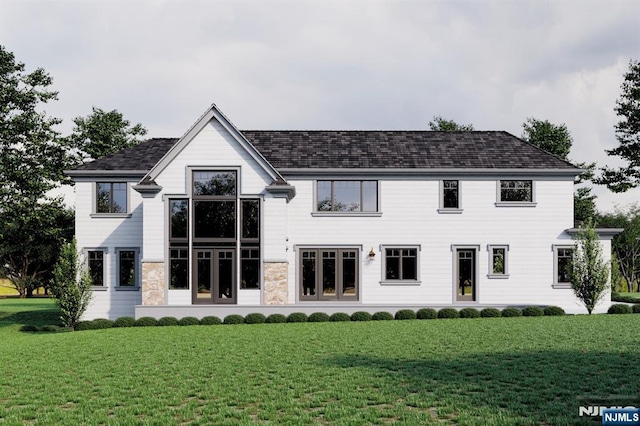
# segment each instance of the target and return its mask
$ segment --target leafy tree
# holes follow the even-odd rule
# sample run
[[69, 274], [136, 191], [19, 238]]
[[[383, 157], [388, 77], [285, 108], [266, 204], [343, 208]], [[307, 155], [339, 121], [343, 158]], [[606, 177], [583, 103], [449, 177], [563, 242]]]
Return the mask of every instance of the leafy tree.
[[589, 221], [585, 227], [581, 227], [576, 237], [576, 245], [571, 266], [571, 276], [572, 288], [575, 295], [585, 306], [589, 314], [591, 314], [596, 305], [603, 297], [608, 286], [609, 276], [609, 268], [602, 258], [602, 250], [598, 235], [591, 221]]
[[84, 157], [83, 160], [90, 159], [96, 159], [135, 145], [142, 141], [141, 137], [148, 132], [140, 123], [132, 126], [129, 120], [124, 119], [122, 114], [116, 110], [107, 112], [99, 108], [93, 107], [92, 113], [86, 117], [78, 117], [73, 120], [75, 124], [73, 132], [69, 138], [81, 151]]
[[53, 80], [41, 67], [30, 73], [25, 72], [25, 65], [15, 60], [15, 55], [0, 45], [0, 213], [2, 217], [0, 224], [0, 276], [7, 277], [24, 298], [49, 273], [60, 243], [68, 230], [61, 201], [47, 197], [47, 192], [67, 180], [63, 174], [64, 170], [73, 164], [69, 152], [68, 141], [60, 137], [54, 127], [60, 123], [59, 119], [49, 117], [41, 111], [44, 104], [57, 98], [57, 92], [48, 90]]
[[615, 125], [616, 137], [619, 143], [618, 147], [606, 151], [608, 155], [619, 157], [627, 162], [626, 166], [616, 169], [606, 167], [602, 169], [602, 174], [595, 183], [606, 185], [613, 192], [623, 192], [640, 185], [640, 62], [631, 60], [629, 64], [629, 68], [624, 77], [624, 81], [621, 86], [622, 92], [616, 103], [615, 111], [621, 120]]
[[60, 308], [61, 314], [60, 318], [64, 325], [74, 329], [89, 305], [92, 294], [91, 290], [92, 282], [89, 272], [82, 267], [82, 263], [78, 256], [75, 240], [71, 242], [66, 243], [62, 246], [61, 253], [53, 271], [53, 276], [50, 286], [52, 294]]
[[432, 131], [443, 131], [447, 132], [458, 131], [473, 131], [474, 129], [472, 124], [461, 125], [452, 120], [448, 120], [440, 116], [434, 116], [433, 121], [429, 121], [429, 129]]

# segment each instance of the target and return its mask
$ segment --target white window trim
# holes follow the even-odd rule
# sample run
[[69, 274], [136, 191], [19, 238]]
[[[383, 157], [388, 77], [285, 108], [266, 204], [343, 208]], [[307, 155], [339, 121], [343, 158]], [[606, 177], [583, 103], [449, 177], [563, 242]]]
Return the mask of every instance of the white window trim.
[[[132, 216], [131, 211], [131, 186], [130, 182], [125, 180], [119, 179], [107, 179], [103, 180], [99, 180], [92, 182], [92, 204], [90, 218], [129, 218]], [[127, 211], [124, 213], [104, 213], [106, 212], [98, 213], [97, 210], [97, 183], [126, 183], [126, 189]]]
[[[505, 244], [488, 244], [487, 247], [489, 264], [488, 265], [488, 271], [487, 278], [492, 279], [509, 279], [509, 261], [508, 263], [509, 255], [509, 245]], [[492, 269], [493, 269], [493, 249], [504, 249], [504, 256], [503, 263], [504, 271], [502, 274], [494, 273]]]
[[[536, 181], [532, 179], [524, 178], [519, 179], [502, 179], [496, 181], [496, 198], [495, 207], [537, 207], [536, 194]], [[501, 201], [501, 181], [531, 181], [531, 193], [532, 201]]]
[[[115, 257], [116, 269], [115, 274], [116, 278], [115, 283], [115, 290], [120, 291], [139, 291], [141, 286], [141, 270], [140, 251], [139, 247], [117, 247], [115, 250]], [[134, 265], [136, 269], [135, 272], [135, 286], [122, 286], [118, 283], [120, 283], [120, 251], [134, 251], [135, 257]]]
[[[312, 203], [311, 216], [315, 217], [382, 217], [381, 191], [381, 182], [377, 179], [355, 179], [333, 178], [328, 178], [326, 179], [316, 179], [312, 181]], [[356, 181], [360, 182], [367, 181], [371, 181], [376, 182], [377, 190], [377, 211], [373, 212], [365, 211], [352, 212], [336, 211], [337, 212], [329, 211], [317, 211], [318, 181]]]
[[[421, 245], [417, 244], [381, 244], [379, 248], [381, 255], [381, 278], [380, 283], [381, 285], [402, 286], [418, 286], [422, 284], [421, 277], [421, 270], [420, 266], [421, 262], [420, 256], [421, 250]], [[416, 249], [416, 280], [390, 280], [386, 279], [386, 249]]]
[[552, 244], [553, 258], [553, 282], [552, 287], [558, 289], [571, 289], [572, 287], [571, 282], [558, 282], [558, 249], [570, 249], [575, 250], [575, 244]]
[[[462, 204], [461, 189], [462, 185], [460, 180], [456, 179], [443, 179], [439, 181], [439, 207], [437, 211], [440, 214], [462, 214], [463, 212]], [[444, 207], [444, 181], [458, 181], [458, 186], [457, 190], [458, 192], [458, 208], [448, 208]]]
[[103, 252], [103, 286], [93, 286], [90, 288], [94, 291], [107, 291], [108, 287], [107, 271], [108, 257], [108, 247], [87, 247], [83, 249], [84, 263], [88, 272], [89, 270], [89, 251], [99, 251]]

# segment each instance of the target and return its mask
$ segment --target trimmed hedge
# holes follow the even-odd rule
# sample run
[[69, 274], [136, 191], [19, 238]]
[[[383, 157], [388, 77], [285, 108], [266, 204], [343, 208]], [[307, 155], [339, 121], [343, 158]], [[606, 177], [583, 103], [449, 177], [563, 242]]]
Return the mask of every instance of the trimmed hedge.
[[631, 306], [624, 304], [612, 304], [606, 313], [611, 314], [628, 314], [632, 313], [632, 309]]
[[421, 308], [423, 309], [419, 309], [416, 313], [416, 318], [419, 319], [423, 320], [430, 319], [435, 319], [439, 316], [436, 310], [431, 308]]
[[101, 318], [97, 318], [99, 319], [95, 319], [92, 321], [93, 325], [93, 329], [103, 329], [112, 328], [114, 325], [114, 321], [107, 319]]
[[118, 317], [114, 322], [113, 326], [116, 327], [131, 327], [135, 326], [135, 319], [131, 317]]
[[201, 323], [199, 319], [195, 317], [191, 316], [181, 318], [178, 322], [178, 326], [185, 326], [200, 325]]
[[485, 308], [480, 311], [480, 313], [481, 317], [486, 318], [488, 318], [501, 317], [501, 311], [495, 308]]
[[640, 313], [640, 304], [634, 304], [632, 307], [632, 312], [635, 313]]
[[76, 324], [75, 329], [77, 331], [95, 330], [95, 324], [91, 321], [81, 321]]
[[464, 308], [459, 311], [459, 317], [462, 318], [480, 318], [480, 313], [477, 309], [468, 307], [470, 308]]
[[157, 325], [160, 326], [177, 326], [178, 324], [178, 319], [174, 317], [170, 316], [166, 316], [168, 317], [163, 317], [159, 319]]
[[200, 324], [203, 325], [218, 325], [222, 324], [222, 323], [221, 319], [216, 316], [205, 316], [200, 320]]
[[315, 312], [310, 315], [308, 319], [308, 322], [328, 322], [330, 318], [328, 314], [321, 312]]
[[501, 316], [504, 317], [520, 317], [523, 315], [522, 310], [515, 308], [506, 308], [502, 310]]
[[266, 318], [265, 322], [268, 323], [285, 323], [287, 322], [287, 318], [285, 315], [281, 314], [271, 314]]
[[152, 317], [142, 317], [136, 320], [134, 326], [140, 327], [140, 326], [144, 327], [145, 326], [156, 326], [158, 321], [154, 318]]
[[545, 316], [561, 316], [565, 315], [565, 311], [561, 307], [553, 306], [549, 306], [543, 309], [543, 311]]
[[459, 311], [453, 308], [443, 308], [438, 311], [438, 318], [441, 319], [452, 319], [459, 318]]
[[388, 312], [382, 311], [378, 312], [377, 312], [372, 315], [372, 320], [379, 321], [384, 321], [393, 320], [394, 318], [392, 314]]
[[351, 321], [370, 321], [372, 320], [372, 316], [370, 313], [363, 311], [358, 311], [353, 313], [350, 317]]
[[305, 313], [301, 312], [293, 312], [287, 316], [287, 322], [292, 323], [297, 323], [306, 322], [308, 321], [308, 317]]
[[223, 324], [227, 325], [244, 324], [245, 318], [240, 315], [236, 314], [233, 314], [226, 316], [223, 321]]
[[349, 315], [348, 314], [339, 312], [340, 313], [335, 313], [330, 316], [330, 321], [335, 322], [340, 322], [351, 321], [351, 319]]
[[265, 322], [266, 318], [263, 314], [259, 313], [250, 313], [252, 314], [248, 314], [245, 318], [245, 323], [250, 324], [261, 324]]
[[611, 295], [611, 300], [616, 302], [637, 303], [638, 299], [634, 297], [629, 296], [624, 293], [613, 292]]
[[395, 319], [398, 320], [412, 320], [416, 319], [416, 314], [413, 310], [407, 309], [402, 309], [398, 311], [397, 311], [395, 315]]
[[542, 316], [544, 315], [544, 311], [541, 307], [533, 306], [526, 306], [522, 311], [523, 316], [530, 317], [538, 316]]

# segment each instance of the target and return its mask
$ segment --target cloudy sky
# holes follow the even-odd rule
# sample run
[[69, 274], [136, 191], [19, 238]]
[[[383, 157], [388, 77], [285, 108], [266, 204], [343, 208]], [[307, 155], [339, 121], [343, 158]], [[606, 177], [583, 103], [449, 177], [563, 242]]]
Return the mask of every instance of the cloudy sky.
[[[435, 114], [473, 125], [479, 130], [506, 130], [520, 137], [527, 116], [567, 125], [574, 139], [571, 160], [613, 165], [621, 164], [604, 153], [617, 145], [613, 129], [617, 119], [613, 109], [630, 59], [640, 60], [640, 0], [400, 1], [46, 1], [0, 0], [0, 42], [31, 70], [41, 66], [52, 75], [60, 99], [47, 107], [48, 114], [64, 119], [60, 131], [70, 133], [73, 117], [90, 115], [91, 107], [121, 111], [129, 121], [142, 123], [153, 137], [180, 137], [210, 104], [215, 102], [240, 129], [425, 129]], [[619, 196], [597, 187], [598, 207], [605, 211], [640, 200], [640, 189]]]

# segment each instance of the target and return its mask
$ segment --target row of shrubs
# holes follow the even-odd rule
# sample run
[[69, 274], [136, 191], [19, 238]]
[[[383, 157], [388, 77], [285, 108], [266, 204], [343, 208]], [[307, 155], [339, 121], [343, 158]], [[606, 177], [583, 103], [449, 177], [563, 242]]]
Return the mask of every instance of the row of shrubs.
[[611, 300], [617, 302], [633, 303], [637, 303], [638, 302], [638, 298], [637, 297], [629, 296], [628, 294], [624, 293], [613, 292], [611, 295]]
[[[373, 314], [363, 311], [357, 311], [350, 315], [345, 313], [335, 313], [331, 315], [321, 312], [317, 312], [310, 315], [300, 312], [295, 312], [286, 316], [282, 314], [273, 314], [266, 316], [260, 313], [252, 313], [244, 317], [237, 314], [228, 315], [222, 320], [215, 316], [207, 316], [200, 319], [190, 316], [179, 319], [172, 317], [165, 317], [158, 319], [151, 317], [142, 317], [137, 320], [131, 317], [120, 317], [114, 321], [106, 319], [97, 319], [89, 321], [82, 321], [77, 325], [76, 330], [91, 330], [118, 327], [163, 326], [217, 325], [222, 324], [251, 324], [274, 323], [317, 322], [330, 322], [385, 320], [441, 319], [468, 318], [557, 316], [565, 315], [565, 311], [561, 307], [551, 306], [545, 308], [530, 306], [522, 309], [514, 308], [506, 308], [502, 310], [494, 308], [487, 308], [480, 310], [473, 308], [464, 308], [459, 310], [452, 308], [443, 308], [438, 311], [430, 308], [425, 308], [415, 311], [408, 309], [403, 309], [396, 312], [395, 316], [388, 312], [381, 311]], [[640, 313], [640, 305], [613, 304], [607, 313], [614, 314]], [[51, 325], [40, 327], [31, 325], [24, 325], [21, 331], [70, 331], [67, 329]]]

